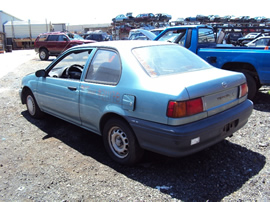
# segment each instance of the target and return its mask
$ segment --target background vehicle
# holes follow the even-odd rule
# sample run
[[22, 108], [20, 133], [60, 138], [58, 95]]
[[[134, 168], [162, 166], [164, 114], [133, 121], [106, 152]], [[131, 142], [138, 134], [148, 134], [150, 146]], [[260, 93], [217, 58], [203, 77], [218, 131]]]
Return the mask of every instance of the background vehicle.
[[252, 32], [254, 33], [250, 33], [244, 36], [245, 37], [238, 38], [237, 43], [237, 45], [239, 45], [243, 46], [254, 39], [259, 38], [257, 37], [265, 36], [264, 34], [260, 33], [256, 33]]
[[57, 56], [69, 48], [73, 46], [80, 45], [86, 43], [92, 43], [96, 41], [90, 40], [85, 40], [81, 37], [78, 35], [70, 33], [58, 32], [52, 32], [48, 33], [40, 34], [36, 39], [34, 43], [35, 51], [38, 53], [41, 60], [46, 60], [51, 56]]
[[121, 14], [112, 19], [113, 22], [122, 22], [127, 19], [128, 19], [125, 15]]
[[144, 14], [140, 14], [136, 16], [134, 20], [136, 21], [134, 22], [140, 22], [153, 21], [157, 20], [157, 19], [153, 13], [142, 13]]
[[99, 31], [95, 31], [93, 32], [89, 32], [85, 34], [82, 35], [82, 37], [86, 40], [92, 40], [100, 42], [101, 41], [107, 41], [111, 40], [110, 35], [109, 35], [105, 32]]
[[129, 33], [128, 40], [151, 40], [156, 37], [156, 34], [151, 31], [152, 32], [147, 31], [143, 29], [132, 29]]
[[158, 13], [155, 15], [156, 19], [156, 20], [161, 21], [170, 22], [168, 21], [172, 19], [172, 16], [168, 14], [164, 13]]
[[141, 159], [144, 149], [172, 157], [186, 156], [204, 149], [226, 138], [246, 124], [253, 108], [252, 102], [247, 99], [247, 84], [243, 74], [229, 71], [224, 71], [213, 67], [188, 50], [178, 45], [164, 42], [144, 41], [110, 41], [84, 45], [71, 48], [56, 59], [44, 70], [40, 70], [23, 78], [20, 92], [22, 103], [26, 105], [30, 116], [36, 118], [41, 117], [44, 112], [70, 122], [102, 136], [106, 150], [113, 160], [123, 164], [134, 164]]
[[[258, 49], [246, 47], [228, 47], [216, 44], [216, 38], [214, 33], [212, 27], [203, 25], [191, 25], [189, 26], [183, 26], [173, 27], [167, 28], [157, 36], [154, 40], [161, 41], [169, 41], [183, 46], [187, 48], [198, 55], [205, 60], [214, 66], [218, 68], [244, 73], [246, 77], [248, 84], [249, 91], [248, 95], [249, 99], [254, 99], [255, 96], [259, 88], [263, 85], [270, 85], [270, 61], [264, 58], [270, 58], [270, 52], [262, 49]], [[258, 32], [256, 36], [260, 34]]]
[[240, 32], [232, 32], [234, 33], [230, 33], [226, 34], [225, 39], [226, 43], [229, 44], [237, 45], [237, 40], [242, 37], [243, 37], [243, 34]]
[[270, 36], [263, 36], [265, 37], [261, 37], [257, 38], [246, 44], [245, 45], [245, 46], [250, 47], [261, 47], [265, 48], [266, 46], [270, 46]]

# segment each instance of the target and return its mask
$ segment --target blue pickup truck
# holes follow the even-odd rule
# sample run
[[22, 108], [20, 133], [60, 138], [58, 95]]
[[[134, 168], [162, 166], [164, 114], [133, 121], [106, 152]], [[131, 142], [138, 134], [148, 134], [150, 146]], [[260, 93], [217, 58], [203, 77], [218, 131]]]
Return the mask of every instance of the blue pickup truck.
[[238, 47], [234, 47], [229, 45], [217, 44], [216, 41], [216, 35], [215, 35], [212, 27], [204, 25], [188, 25], [184, 26], [171, 27], [167, 28], [157, 36], [151, 39], [158, 41], [169, 41], [183, 46], [195, 53], [212, 65], [218, 68], [223, 69], [235, 71], [244, 73], [246, 77], [249, 89], [248, 98], [252, 100], [255, 96], [259, 88], [263, 85], [270, 85], [270, 50], [262, 48]]

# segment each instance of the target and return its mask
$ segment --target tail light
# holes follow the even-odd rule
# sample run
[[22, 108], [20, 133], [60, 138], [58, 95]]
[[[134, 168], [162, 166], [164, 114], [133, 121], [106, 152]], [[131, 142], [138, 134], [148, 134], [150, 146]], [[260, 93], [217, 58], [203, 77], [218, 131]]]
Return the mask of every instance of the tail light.
[[243, 96], [247, 95], [248, 91], [248, 88], [247, 83], [245, 83], [239, 86], [240, 90], [239, 94], [239, 98], [243, 97]]
[[186, 101], [169, 101], [167, 111], [167, 116], [171, 118], [177, 118], [189, 116], [203, 112], [203, 103], [201, 98], [199, 98], [195, 99]]

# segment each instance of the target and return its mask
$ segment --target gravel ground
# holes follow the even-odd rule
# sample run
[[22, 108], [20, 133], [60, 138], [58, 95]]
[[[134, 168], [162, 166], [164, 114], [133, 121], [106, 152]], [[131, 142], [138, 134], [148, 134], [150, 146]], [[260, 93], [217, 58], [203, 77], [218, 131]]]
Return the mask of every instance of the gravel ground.
[[[0, 111], [1, 115], [0, 134], [0, 201], [270, 201], [270, 102], [269, 87], [263, 87], [254, 103], [254, 110], [246, 126], [229, 138], [214, 146], [196, 154], [182, 158], [170, 158], [148, 152], [141, 163], [132, 167], [122, 166], [112, 161], [105, 152], [101, 137], [61, 120], [48, 115], [43, 120], [36, 120], [31, 118], [26, 111], [26, 107], [20, 103], [18, 92], [22, 77], [29, 73], [45, 67], [51, 62], [47, 61], [40, 61], [37, 56], [33, 56], [30, 60], [18, 66], [12, 71], [0, 78]], [[3, 69], [7, 66], [0, 57], [0, 68]]]

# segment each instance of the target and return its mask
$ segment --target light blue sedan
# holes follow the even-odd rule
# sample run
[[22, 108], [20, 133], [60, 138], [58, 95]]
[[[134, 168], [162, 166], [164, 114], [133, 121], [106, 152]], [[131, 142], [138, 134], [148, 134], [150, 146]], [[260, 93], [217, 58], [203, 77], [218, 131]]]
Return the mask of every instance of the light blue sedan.
[[244, 126], [252, 112], [253, 104], [247, 97], [248, 91], [245, 76], [241, 73], [222, 70], [213, 67], [187, 49], [172, 43], [152, 41], [110, 41], [77, 46], [69, 49], [56, 59], [44, 70], [40, 70], [23, 78], [20, 93], [22, 103], [26, 104], [29, 114], [35, 118], [41, 118], [44, 112], [58, 117], [102, 136], [104, 141], [105, 148], [112, 159], [122, 164], [134, 164], [140, 160], [144, 150], [148, 150], [172, 157], [180, 157], [197, 152], [219, 142]]

